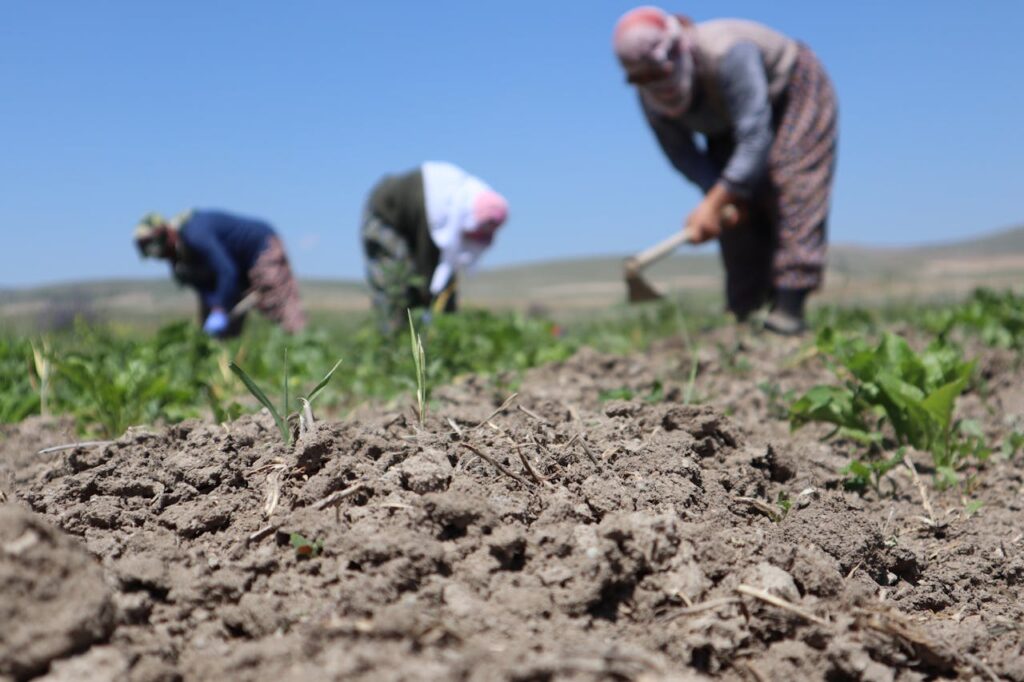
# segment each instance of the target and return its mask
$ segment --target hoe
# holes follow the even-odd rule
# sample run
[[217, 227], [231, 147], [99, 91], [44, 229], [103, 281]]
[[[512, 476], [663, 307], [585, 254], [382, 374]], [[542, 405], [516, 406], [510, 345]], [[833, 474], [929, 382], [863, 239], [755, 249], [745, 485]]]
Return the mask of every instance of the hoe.
[[[624, 265], [624, 278], [627, 286], [629, 303], [639, 303], [662, 299], [663, 295], [651, 286], [644, 278], [642, 273], [649, 266], [663, 259], [680, 246], [687, 243], [694, 243], [694, 236], [691, 228], [688, 224], [683, 230], [664, 240], [626, 259]], [[730, 204], [724, 207], [722, 211], [722, 220], [728, 224], [733, 224], [740, 218], [736, 207]]]
[[239, 319], [245, 315], [256, 306], [259, 301], [259, 294], [255, 291], [251, 291], [240, 300], [228, 313], [229, 319], [233, 322]]

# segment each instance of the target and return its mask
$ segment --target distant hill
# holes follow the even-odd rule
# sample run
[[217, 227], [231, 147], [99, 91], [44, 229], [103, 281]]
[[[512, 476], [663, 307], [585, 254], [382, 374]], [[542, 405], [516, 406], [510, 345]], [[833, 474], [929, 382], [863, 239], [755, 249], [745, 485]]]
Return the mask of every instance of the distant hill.
[[985, 234], [975, 238], [922, 246], [912, 249], [926, 256], [951, 255], [971, 255], [975, 256], [1004, 255], [1010, 253], [1024, 253], [1024, 226], [1017, 227]]
[[[870, 247], [842, 244], [832, 245], [829, 254], [829, 268], [824, 296], [836, 300], [875, 300], [892, 296], [937, 297], [961, 294], [979, 285], [999, 287], [1024, 285], [1024, 226], [957, 242], [898, 248]], [[482, 272], [466, 284], [467, 299], [522, 305], [526, 302], [547, 303], [551, 307], [584, 307], [609, 304], [623, 299], [622, 257], [595, 257], [495, 268]], [[649, 281], [667, 291], [718, 291], [721, 287], [722, 270], [717, 253], [686, 253], [682, 251], [645, 272]]]
[[[961, 241], [902, 248], [879, 248], [840, 244], [832, 246], [823, 300], [849, 302], [960, 296], [976, 286], [1024, 287], [1024, 226]], [[9, 325], [36, 327], [62, 326], [77, 315], [107, 319], [157, 320], [195, 314], [195, 296], [166, 279], [124, 280], [112, 279], [0, 291], [0, 319]], [[622, 276], [623, 257], [603, 256], [534, 263], [486, 269], [466, 279], [462, 288], [463, 300], [470, 304], [506, 308], [543, 308], [554, 312], [603, 308], [624, 301], [625, 291]], [[649, 269], [645, 276], [659, 290], [711, 297], [718, 296], [722, 286], [721, 266], [716, 252], [687, 253], [683, 251]], [[305, 302], [313, 313], [352, 313], [368, 309], [367, 291], [362, 281], [310, 279], [301, 282]]]

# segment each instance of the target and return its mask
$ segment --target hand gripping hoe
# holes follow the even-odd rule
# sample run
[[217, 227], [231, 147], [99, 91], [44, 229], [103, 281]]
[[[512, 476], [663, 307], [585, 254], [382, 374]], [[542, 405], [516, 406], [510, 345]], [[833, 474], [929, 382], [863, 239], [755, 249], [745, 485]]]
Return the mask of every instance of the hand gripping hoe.
[[[686, 225], [683, 230], [660, 242], [626, 259], [624, 265], [624, 278], [627, 286], [629, 303], [638, 303], [662, 299], [663, 295], [651, 286], [643, 276], [643, 271], [650, 266], [668, 256], [680, 246], [689, 243], [695, 243], [695, 236], [691, 225]], [[738, 209], [731, 204], [727, 204], [722, 211], [722, 221], [728, 224], [734, 224], [738, 218]]]

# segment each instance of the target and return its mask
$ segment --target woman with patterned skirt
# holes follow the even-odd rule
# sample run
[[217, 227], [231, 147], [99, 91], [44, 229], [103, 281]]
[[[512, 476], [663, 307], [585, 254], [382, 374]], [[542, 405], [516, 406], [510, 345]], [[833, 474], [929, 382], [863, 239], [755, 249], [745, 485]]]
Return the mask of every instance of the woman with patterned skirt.
[[136, 246], [143, 257], [169, 260], [173, 277], [181, 284], [195, 289], [199, 297], [200, 320], [205, 332], [217, 338], [233, 337], [241, 333], [246, 313], [241, 302], [245, 299], [255, 299], [254, 307], [290, 334], [303, 330], [306, 324], [306, 315], [301, 302], [299, 289], [280, 238], [272, 227], [263, 221], [215, 210], [192, 210], [168, 220], [156, 213], [147, 214], [135, 229], [134, 238]]
[[[625, 14], [614, 29], [614, 49], [630, 83], [637, 88], [642, 109], [660, 145], [673, 166], [704, 193], [704, 199], [685, 221], [697, 243], [718, 238], [726, 274], [726, 305], [741, 321], [767, 302], [771, 307], [764, 327], [779, 334], [798, 334], [804, 330], [804, 305], [807, 294], [821, 286], [825, 262], [827, 223], [837, 144], [837, 103], [829, 78], [810, 48], [765, 26], [746, 20], [724, 19], [697, 23], [654, 7], [641, 7]], [[726, 206], [739, 207], [738, 218], [726, 224]]]

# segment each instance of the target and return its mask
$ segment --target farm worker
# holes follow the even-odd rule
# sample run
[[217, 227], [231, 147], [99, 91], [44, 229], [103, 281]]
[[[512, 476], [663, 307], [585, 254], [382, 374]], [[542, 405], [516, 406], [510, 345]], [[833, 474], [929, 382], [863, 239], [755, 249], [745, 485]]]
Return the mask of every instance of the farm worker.
[[212, 210], [191, 210], [169, 221], [156, 213], [147, 214], [135, 229], [134, 241], [142, 257], [166, 259], [170, 262], [173, 277], [180, 283], [194, 288], [198, 294], [203, 331], [214, 337], [231, 337], [241, 332], [246, 310], [244, 305], [233, 311], [240, 301], [255, 299], [254, 307], [289, 333], [301, 331], [305, 327], [306, 317], [300, 301], [299, 290], [280, 239], [269, 225], [261, 221]]
[[485, 250], [493, 243], [495, 232], [507, 221], [508, 202], [480, 179], [448, 162], [426, 162], [413, 170], [383, 177], [373, 188], [364, 210], [361, 233], [372, 302], [386, 331], [395, 331], [404, 319], [406, 309], [429, 307], [428, 312], [451, 312], [457, 308], [457, 280], [459, 273], [471, 269]]
[[[696, 23], [653, 7], [640, 7], [622, 15], [614, 30], [613, 47], [630, 83], [636, 87], [644, 114], [669, 162], [704, 193], [704, 198], [685, 221], [698, 242], [718, 239], [726, 273], [727, 307], [742, 321], [767, 301], [772, 306], [764, 326], [779, 334], [797, 334], [804, 330], [804, 305], [807, 294], [821, 286], [826, 252], [826, 231], [837, 144], [837, 103], [830, 80], [809, 47], [760, 24], [735, 18]], [[739, 219], [723, 225], [723, 209], [730, 204], [739, 208]], [[695, 135], [703, 136], [703, 147], [696, 144]]]

